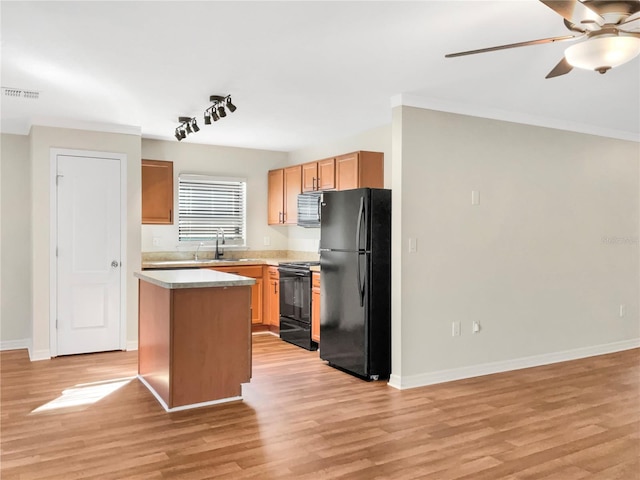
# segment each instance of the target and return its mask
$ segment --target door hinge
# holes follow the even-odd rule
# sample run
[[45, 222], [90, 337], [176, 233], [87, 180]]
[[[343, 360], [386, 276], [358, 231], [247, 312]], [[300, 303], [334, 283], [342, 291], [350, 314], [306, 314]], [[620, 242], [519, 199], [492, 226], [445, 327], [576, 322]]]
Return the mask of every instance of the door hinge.
[[60, 185], [59, 184], [59, 180], [62, 176], [63, 177], [65, 176], [61, 174], [57, 174], [56, 177], [56, 186]]

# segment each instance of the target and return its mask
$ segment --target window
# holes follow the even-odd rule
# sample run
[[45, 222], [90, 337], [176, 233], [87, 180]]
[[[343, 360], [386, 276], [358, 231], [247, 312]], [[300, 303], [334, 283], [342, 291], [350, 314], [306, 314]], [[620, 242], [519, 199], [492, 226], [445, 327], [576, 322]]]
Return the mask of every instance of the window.
[[179, 242], [206, 241], [216, 240], [218, 229], [222, 229], [227, 244], [238, 245], [245, 245], [246, 219], [246, 180], [241, 178], [227, 178], [188, 174], [179, 174], [178, 236]]

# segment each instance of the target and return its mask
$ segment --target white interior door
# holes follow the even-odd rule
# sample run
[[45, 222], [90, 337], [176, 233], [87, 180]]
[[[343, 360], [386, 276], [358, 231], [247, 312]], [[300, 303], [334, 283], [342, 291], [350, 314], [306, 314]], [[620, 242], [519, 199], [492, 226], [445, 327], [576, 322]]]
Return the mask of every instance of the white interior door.
[[57, 321], [57, 354], [61, 355], [113, 350], [120, 349], [121, 255], [121, 193], [120, 161], [115, 159], [57, 155]]

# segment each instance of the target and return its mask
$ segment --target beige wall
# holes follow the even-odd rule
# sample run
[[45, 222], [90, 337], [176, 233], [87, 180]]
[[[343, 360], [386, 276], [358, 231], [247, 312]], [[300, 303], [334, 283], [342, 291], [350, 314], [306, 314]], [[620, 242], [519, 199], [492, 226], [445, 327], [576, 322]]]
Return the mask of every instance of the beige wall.
[[31, 255], [32, 269], [32, 320], [33, 342], [31, 354], [32, 360], [50, 357], [49, 298], [50, 284], [49, 280], [50, 266], [49, 244], [50, 240], [50, 148], [59, 148], [119, 153], [127, 154], [127, 255], [126, 259], [127, 271], [126, 305], [127, 325], [127, 343], [132, 347], [137, 341], [137, 282], [132, 273], [140, 267], [140, 221], [140, 175], [141, 141], [138, 135], [117, 134], [80, 130], [35, 126], [31, 128], [30, 139], [31, 165], [31, 215], [32, 237]]
[[[286, 165], [287, 153], [281, 152], [194, 144], [182, 142], [142, 139], [142, 159], [173, 161], [174, 171], [174, 211], [177, 211], [178, 199], [178, 174], [183, 173], [193, 173], [217, 176], [242, 177], [247, 178], [247, 246], [253, 250], [274, 250], [287, 248], [287, 231], [282, 227], [271, 227], [267, 225], [267, 171]], [[193, 245], [178, 247], [178, 223], [172, 225], [142, 225], [142, 251], [160, 251], [193, 250]], [[269, 237], [270, 245], [264, 246], [264, 237]], [[152, 245], [155, 237], [159, 245]]]
[[[396, 107], [393, 112], [394, 132], [394, 288], [394, 359], [392, 383], [408, 386], [431, 383], [452, 373], [472, 375], [478, 365], [518, 366], [518, 359], [535, 357], [539, 361], [562, 358], [561, 352], [587, 353], [636, 345], [640, 336], [639, 313], [638, 225], [640, 144], [632, 142], [408, 107]], [[453, 321], [461, 322], [462, 336], [452, 337], [451, 332]], [[408, 238], [417, 238], [418, 252], [408, 253]], [[480, 205], [471, 206], [471, 190], [480, 191]], [[483, 330], [472, 335], [472, 321], [479, 321]], [[626, 304], [626, 316], [619, 318], [619, 304]]]
[[1, 172], [0, 203], [1, 207], [0, 220], [1, 224], [0, 261], [1, 266], [0, 295], [0, 348], [20, 347], [24, 348], [30, 346], [31, 330], [31, 297], [30, 293], [31, 275], [31, 256], [30, 251], [31, 227], [30, 217], [31, 207], [29, 140], [27, 136], [2, 134], [1, 139], [0, 168]]

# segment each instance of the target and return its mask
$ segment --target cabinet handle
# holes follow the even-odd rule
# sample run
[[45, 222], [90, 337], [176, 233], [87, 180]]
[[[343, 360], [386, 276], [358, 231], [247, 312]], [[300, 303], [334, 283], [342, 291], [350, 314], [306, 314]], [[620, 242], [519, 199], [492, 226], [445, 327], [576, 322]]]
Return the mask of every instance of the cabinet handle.
[[279, 212], [279, 223], [284, 223], [283, 217], [283, 213], [281, 212]]
[[172, 209], [169, 209], [169, 222], [173, 222], [172, 217]]
[[278, 282], [274, 282], [274, 293], [277, 294], [278, 292], [277, 288], [278, 284]]
[[315, 190], [317, 190], [317, 181], [316, 177], [313, 177], [313, 185], [312, 189]]

